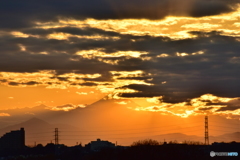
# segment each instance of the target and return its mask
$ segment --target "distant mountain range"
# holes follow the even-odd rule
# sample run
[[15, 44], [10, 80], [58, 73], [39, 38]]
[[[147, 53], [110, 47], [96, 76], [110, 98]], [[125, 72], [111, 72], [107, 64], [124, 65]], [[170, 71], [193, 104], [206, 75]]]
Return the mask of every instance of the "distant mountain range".
[[[8, 125], [12, 125], [21, 122], [23, 122], [31, 118], [36, 117], [52, 123], [61, 123], [70, 124], [77, 127], [84, 128], [89, 128], [90, 125], [92, 129], [93, 128], [98, 127], [102, 127], [109, 123], [115, 123], [115, 125], [119, 124], [123, 122], [120, 117], [129, 117], [134, 115], [134, 114], [138, 115], [142, 115], [144, 113], [137, 112], [131, 109], [126, 108], [131, 106], [132, 108], [139, 107], [137, 104], [129, 100], [127, 105], [118, 104], [123, 100], [106, 100], [102, 99], [90, 105], [85, 108], [78, 108], [68, 111], [55, 111], [47, 109], [47, 106], [43, 105], [35, 106], [37, 107], [28, 108], [4, 110], [0, 110], [0, 113], [7, 113], [12, 116], [6, 117], [0, 117], [0, 123], [5, 127]], [[0, 127], [0, 129], [4, 127]]]
[[[187, 135], [180, 133], [173, 133], [169, 134], [165, 134], [152, 137], [154, 139], [166, 139], [164, 140], [168, 142], [171, 141], [175, 141], [175, 140], [179, 142], [188, 141], [204, 142], [204, 137], [201, 137], [193, 135]], [[240, 142], [240, 132], [234, 132], [236, 133], [231, 133], [225, 134], [218, 136], [210, 136], [209, 139], [210, 143], [217, 142], [231, 142], [233, 141]]]
[[[100, 137], [93, 136], [86, 131], [84, 131], [76, 127], [70, 125], [62, 124], [51, 124], [47, 122], [37, 118], [32, 118], [22, 123], [20, 123], [15, 125], [9, 126], [0, 130], [0, 137], [4, 134], [13, 130], [18, 130], [23, 127], [25, 130], [26, 140], [26, 144], [31, 146], [35, 144], [36, 143], [40, 143], [45, 144], [50, 142], [54, 143], [54, 129], [57, 128], [59, 129], [59, 139], [60, 143], [68, 145], [74, 145], [81, 142], [84, 144], [88, 143], [90, 141]], [[171, 133], [167, 134], [164, 134], [152, 136], [131, 137], [133, 138], [130, 139], [126, 139], [124, 144], [129, 146], [132, 142], [140, 140], [148, 139], [152, 139], [157, 140], [161, 142], [166, 141], [166, 142], [173, 141], [181, 142], [186, 141], [194, 141], [203, 142], [204, 137], [201, 137], [193, 135], [188, 135], [180, 133]], [[231, 133], [225, 134], [218, 136], [210, 136], [209, 138], [211, 143], [216, 142], [228, 142], [235, 141], [239, 142], [240, 140], [240, 132], [234, 132], [236, 133]], [[103, 140], [107, 140], [109, 139], [105, 139]], [[67, 135], [70, 134], [69, 136]], [[112, 140], [111, 138], [110, 141]]]
[[[41, 105], [35, 107], [29, 108], [5, 110], [0, 110], [0, 113], [7, 113], [12, 116], [6, 117], [0, 117], [0, 136], [12, 130], [17, 130], [24, 126], [26, 133], [26, 145], [33, 145], [36, 143], [41, 143], [45, 144], [50, 142], [54, 142], [54, 129], [59, 128], [59, 142], [69, 145], [74, 145], [81, 142], [81, 143], [85, 144], [92, 140], [96, 140], [98, 138], [114, 142], [118, 141], [118, 144], [123, 145], [129, 145], [134, 141], [148, 138], [155, 139], [159, 141], [172, 141], [176, 140], [179, 142], [186, 140], [203, 142], [205, 138], [194, 135], [188, 135], [188, 131], [196, 130], [196, 127], [200, 126], [199, 130], [200, 134], [204, 133], [204, 117], [190, 117], [186, 119], [179, 117], [159, 114], [158, 112], [146, 112], [133, 110], [137, 107], [142, 107], [130, 100], [102, 99], [84, 108], [78, 108], [68, 111], [54, 111], [47, 109], [47, 106]], [[233, 130], [228, 130], [229, 134], [223, 134], [219, 136], [209, 136], [210, 142], [219, 141], [217, 142], [226, 141], [240, 141], [240, 132], [237, 129]], [[226, 124], [230, 121], [222, 117], [213, 117], [210, 119], [221, 122], [220, 125]]]

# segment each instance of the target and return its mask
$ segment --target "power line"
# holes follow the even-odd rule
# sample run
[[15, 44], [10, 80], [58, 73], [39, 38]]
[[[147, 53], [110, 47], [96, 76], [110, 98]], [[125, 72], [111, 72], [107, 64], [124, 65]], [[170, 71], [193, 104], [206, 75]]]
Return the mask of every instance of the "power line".
[[[141, 132], [127, 133], [126, 132], [124, 133], [110, 134], [107, 135], [118, 135], [133, 134], [145, 133], [160, 132], [158, 131], [160, 130], [156, 130], [154, 131], [147, 131]], [[195, 128], [200, 126], [199, 124], [198, 126], [194, 126], [190, 127], [181, 128], [181, 130], [185, 130], [189, 128]], [[161, 129], [160, 131], [163, 131], [161, 132], [166, 131], [176, 130], [176, 128], [171, 128], [173, 129]], [[65, 133], [69, 132], [76, 133], [81, 132], [79, 131], [61, 131], [61, 133]], [[95, 135], [87, 134], [85, 135], [80, 135], [83, 136], [93, 136]], [[179, 127], [178, 130], [180, 130]], [[76, 134], [79, 135], [81, 134]]]
[[[163, 132], [175, 130], [177, 129], [173, 128], [171, 129], [163, 129], [159, 131], [159, 130], [143, 132], [126, 133], [109, 134], [106, 135], [110, 136], [115, 135], [119, 135], [134, 134], [132, 135], [137, 134], [150, 133]], [[80, 136], [78, 137], [87, 136], [104, 136], [107, 134], [69, 134], [65, 135], [67, 134], [62, 134], [60, 135], [64, 137], [67, 136]], [[200, 131], [203, 129], [192, 130], [190, 129], [201, 126], [199, 125], [197, 126], [189, 127], [181, 128], [181, 130], [185, 130], [184, 131], [189, 133], [190, 132]], [[31, 136], [27, 138], [33, 138], [46, 137], [50, 137], [53, 135], [48, 135], [50, 136], [37, 136], [31, 137]], [[56, 134], [56, 128], [55, 131], [55, 140], [57, 136], [59, 139], [59, 131], [58, 129]], [[217, 129], [210, 129], [214, 131], [218, 131], [229, 132], [229, 131]], [[78, 131], [70, 131], [74, 133], [78, 133]], [[160, 134], [165, 134], [163, 133], [162, 133]]]
[[[184, 123], [184, 125], [189, 124], [197, 124], [195, 123], [200, 124], [202, 124], [202, 121], [198, 121], [200, 122], [195, 122], [181, 123], [174, 124], [161, 126], [162, 127], [155, 127], [158, 128], [164, 127], [177, 126], [177, 125], [182, 126]], [[131, 127], [132, 129], [132, 126], [136, 126], [141, 125], [141, 126], [144, 124], [132, 124], [134, 125], [129, 125], [125, 126], [127, 125], [120, 126], [118, 125], [117, 127], [119, 128], [124, 127]], [[113, 128], [117, 126], [115, 125], [115, 126], [107, 126], [107, 128]], [[144, 128], [138, 128], [140, 129], [144, 129], [153, 128], [151, 127], [148, 127]], [[101, 129], [102, 131], [103, 127], [99, 127]], [[176, 122], [174, 121], [167, 121], [170, 122]], [[98, 128], [98, 127], [94, 127], [94, 128]], [[85, 130], [81, 131], [81, 132], [85, 132], [83, 131]], [[90, 130], [85, 131], [87, 132]], [[116, 131], [118, 131], [117, 129]]]
[[[179, 128], [179, 124], [168, 125], [157, 127], [136, 128], [126, 129], [111, 130], [107, 130], [103, 131], [103, 130], [99, 131], [95, 130], [88, 130], [90, 131], [84, 130], [76, 130], [72, 131], [66, 130], [61, 131], [61, 137], [62, 137], [64, 138], [60, 140], [80, 140], [78, 139], [85, 140], [90, 140], [93, 138], [82, 138], [82, 137], [86, 136], [87, 137], [91, 136], [92, 137], [96, 136], [97, 137], [102, 136], [106, 136], [111, 139], [128, 139], [132, 138], [133, 139], [147, 137], [164, 136], [164, 132], [168, 132], [170, 131], [177, 130], [182, 132], [186, 132], [188, 133], [201, 131], [205, 128], [205, 144], [209, 146], [209, 128], [207, 127], [211, 126], [211, 131], [214, 131], [229, 132], [229, 131], [213, 128], [216, 127], [229, 128], [238, 129], [238, 127], [233, 127], [229, 126], [227, 127], [216, 125], [209, 125], [208, 116], [205, 116], [205, 126], [204, 128], [203, 125], [196, 125], [187, 127], [183, 127]], [[59, 132], [58, 128], [55, 128], [54, 135], [48, 135], [50, 136], [44, 135], [40, 135], [39, 134], [49, 133], [53, 133], [53, 132], [35, 132], [29, 134], [38, 135], [38, 136], [31, 136], [27, 137], [30, 139], [39, 138], [46, 138], [54, 136], [54, 140], [56, 145], [60, 144], [59, 143]], [[132, 135], [143, 134], [146, 133], [152, 133], [151, 135], [147, 135], [137, 136], [123, 137], [120, 135]], [[183, 123], [180, 125], [185, 126], [187, 125], [185, 124], [191, 124], [191, 125], [195, 124], [199, 124], [200, 122], [191, 123], [193, 122], [189, 123]], [[177, 136], [169, 139], [176, 139], [183, 138]], [[155, 134], [159, 132], [161, 132], [162, 133], [157, 135]], [[166, 133], [165, 137], [166, 136], [172, 133]], [[140, 131], [139, 133], [139, 130], [149, 130], [147, 131]], [[72, 137], [73, 138], [66, 138], [63, 137]], [[40, 140], [43, 141], [50, 141], [48, 140]], [[195, 129], [194, 128], [198, 127], [198, 129], [193, 130]], [[193, 135], [186, 135], [189, 136], [195, 136]], [[228, 138], [221, 138], [224, 139], [230, 139]], [[193, 138], [187, 138], [188, 140]], [[84, 132], [88, 134], [83, 134]], [[119, 133], [114, 133], [114, 132], [118, 132]], [[66, 133], [70, 133], [71, 134], [66, 134]], [[72, 133], [76, 133], [77, 134], [72, 134]], [[128, 132], [126, 131], [130, 131], [130, 133]], [[212, 138], [215, 139], [215, 137]], [[203, 128], [201, 129], [202, 126]], [[123, 132], [125, 133], [120, 133]], [[113, 137], [116, 136], [118, 137]]]
[[[86, 131], [87, 130], [75, 131], [76, 130], [72, 131], [66, 131], [64, 130], [60, 132], [102, 132], [117, 131], [124, 131], [129, 130], [127, 131], [132, 130], [141, 130], [150, 129], [157, 128], [170, 127], [175, 126], [179, 127], [176, 125], [167, 125], [165, 126], [158, 127], [154, 127], [140, 128], [131, 129], [117, 130], [108, 130], [102, 131], [92, 130], [88, 131], [90, 130]], [[182, 123], [181, 125], [183, 125]]]
[[32, 134], [39, 134], [50, 133], [54, 133], [52, 132], [48, 131], [50, 132], [29, 132]]
[[[240, 121], [237, 122], [233, 121], [235, 122], [231, 121], [228, 121], [227, 124], [229, 124], [240, 125]], [[214, 120], [211, 120], [211, 122], [219, 123], [219, 120], [218, 122]]]
[[227, 130], [215, 129], [211, 129], [211, 131], [216, 131], [227, 132], [231, 133], [233, 132], [225, 131]]
[[240, 131], [240, 127], [231, 127], [227, 126], [229, 127], [224, 126], [212, 125], [208, 125], [211, 126], [216, 127], [229, 128], [239, 129]]

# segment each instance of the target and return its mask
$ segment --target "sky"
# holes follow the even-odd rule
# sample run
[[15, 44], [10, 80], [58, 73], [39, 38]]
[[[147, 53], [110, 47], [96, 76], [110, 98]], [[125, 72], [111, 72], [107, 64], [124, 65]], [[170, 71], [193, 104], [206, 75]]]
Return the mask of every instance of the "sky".
[[158, 112], [163, 115], [172, 115], [184, 118], [200, 115], [218, 115], [230, 119], [240, 119], [240, 76], [239, 72], [240, 62], [240, 0], [186, 0], [182, 1], [174, 0], [130, 0], [126, 1], [114, 0], [70, 0], [66, 1], [40, 0], [33, 1], [23, 0], [0, 1], [0, 107], [1, 111], [0, 116], [4, 117], [9, 116], [8, 109], [32, 107], [42, 104], [47, 105], [49, 110], [62, 110], [67, 111], [78, 108], [83, 108], [103, 98], [120, 100], [119, 104], [127, 106], [129, 100], [136, 102], [140, 106], [132, 109], [138, 112]]

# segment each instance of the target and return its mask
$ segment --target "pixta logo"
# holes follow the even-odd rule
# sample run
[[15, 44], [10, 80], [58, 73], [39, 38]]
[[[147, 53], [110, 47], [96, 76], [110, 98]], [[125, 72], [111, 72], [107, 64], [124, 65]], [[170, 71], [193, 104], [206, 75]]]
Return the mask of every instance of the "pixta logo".
[[210, 154], [211, 157], [218, 156], [238, 156], [238, 152], [217, 152], [211, 151]]

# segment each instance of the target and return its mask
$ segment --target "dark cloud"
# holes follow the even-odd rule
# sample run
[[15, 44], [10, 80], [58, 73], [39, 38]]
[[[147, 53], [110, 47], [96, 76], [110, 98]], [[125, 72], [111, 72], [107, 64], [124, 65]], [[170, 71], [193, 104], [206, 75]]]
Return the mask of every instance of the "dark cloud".
[[25, 83], [11, 82], [7, 83], [12, 86], [26, 85], [35, 85], [40, 83], [34, 81], [30, 81]]
[[[240, 93], [238, 89], [240, 86], [238, 82], [240, 79], [238, 72], [239, 63], [231, 63], [231, 57], [238, 57], [239, 41], [233, 37], [223, 36], [216, 32], [205, 33], [197, 32], [198, 38], [194, 39], [181, 40], [177, 41], [158, 41], [153, 49], [149, 48], [148, 50], [148, 45], [153, 46], [154, 38], [149, 41], [141, 41], [139, 46], [144, 46], [154, 58], [152, 61], [145, 61], [133, 58], [128, 59], [118, 64], [123, 70], [140, 69], [144, 70], [147, 73], [151, 73], [153, 80], [151, 82], [155, 86], [143, 86], [133, 85], [125, 86], [126, 88], [130, 88], [139, 91], [138, 93], [128, 93], [121, 95], [124, 97], [147, 97], [164, 95], [163, 99], [167, 102], [176, 102], [187, 101], [191, 98], [199, 97], [204, 94], [209, 93], [224, 97], [238, 97]], [[176, 52], [192, 54], [191, 53], [199, 51], [202, 50], [206, 53], [199, 55], [180, 57], [176, 56]], [[161, 53], [167, 53], [171, 56], [163, 58], [155, 58], [155, 56]], [[208, 43], [211, 39], [215, 43]], [[166, 81], [165, 85], [161, 83]]]
[[146, 90], [146, 92], [142, 92], [132, 93], [123, 93], [122, 92], [121, 97], [126, 98], [139, 98], [152, 97], [161, 95], [161, 93], [159, 92], [150, 92]]
[[79, 85], [86, 86], [97, 86], [97, 84], [96, 83], [86, 82], [87, 83], [82, 83]]
[[[120, 36], [120, 34], [116, 32], [111, 31], [107, 31], [95, 28], [91, 28], [88, 26], [86, 26], [82, 28], [70, 27], [63, 27], [47, 29], [34, 28], [30, 28], [22, 29], [21, 31], [26, 34], [36, 35], [45, 36], [46, 36], [52, 33], [60, 33], [58, 32], [67, 33], [76, 36], [76, 35], [85, 36], [99, 35], [104, 36]], [[74, 40], [74, 38], [70, 39], [73, 40]]]
[[55, 70], [60, 74], [72, 72], [74, 69], [76, 73], [87, 73], [91, 74], [96, 73], [101, 73], [109, 70], [111, 65], [100, 62], [96, 60], [81, 59], [78, 61], [73, 61], [71, 60], [72, 56], [67, 54], [61, 54], [41, 55], [37, 54], [21, 53], [14, 53], [12, 54], [1, 54], [0, 71], [17, 72], [35, 72], [41, 70]]
[[112, 76], [112, 74], [111, 73], [106, 71], [102, 71], [101, 74], [101, 76], [97, 78], [83, 78], [83, 80], [88, 81], [102, 82], [107, 81], [113, 81]]
[[68, 77], [57, 77], [58, 80], [63, 81], [68, 81]]
[[30, 81], [26, 83], [22, 83], [22, 84], [31, 85], [39, 84], [39, 83], [34, 81]]
[[239, 109], [240, 109], [240, 99], [235, 99], [228, 102], [216, 103], [210, 103], [207, 105], [222, 105], [226, 107], [222, 107], [215, 112], [224, 111], [233, 111]]
[[160, 19], [166, 16], [171, 15], [180, 16], [185, 15], [196, 17], [214, 15], [233, 11], [234, 7], [233, 6], [240, 2], [237, 0], [191, 0], [187, 0], [183, 1], [175, 0], [152, 0], [148, 1], [142, 0], [131, 0], [127, 1], [115, 0], [90, 0], [92, 1], [84, 0], [71, 0], [67, 1], [61, 0], [56, 1], [50, 0], [39, 0], [32, 2], [27, 0], [23, 0], [20, 2], [17, 0], [13, 0], [9, 1], [0, 1], [0, 27], [3, 28], [8, 29], [25, 28], [33, 25], [34, 22], [39, 21], [45, 22], [48, 21], [57, 21], [59, 17], [68, 18], [84, 19], [85, 18], [108, 19], [138, 18], [155, 19]]
[[239, 1], [235, 0], [231, 1], [219, 0], [210, 0], [212, 1], [206, 0], [202, 0], [200, 1], [196, 1], [193, 3], [193, 7], [190, 10], [190, 15], [194, 17], [199, 17], [212, 15], [216, 15], [222, 13], [230, 12], [234, 10], [233, 9], [231, 5], [238, 2], [239, 4]]
[[[129, 85], [123, 87], [137, 90], [139, 93], [124, 93], [121, 97], [142, 97], [163, 96], [164, 101], [169, 102], [177, 102], [186, 101], [190, 98], [198, 97], [203, 94], [209, 93], [224, 97], [238, 97], [240, 93], [239, 89], [240, 87], [239, 81], [240, 77], [238, 68], [240, 64], [237, 60], [231, 61], [235, 57], [239, 57], [240, 43], [237, 37], [225, 36], [218, 32], [190, 32], [198, 37], [181, 40], [172, 40], [167, 37], [136, 36], [128, 35], [122, 35], [118, 33], [87, 27], [83, 29], [68, 27], [53, 29], [22, 29], [21, 32], [40, 36], [40, 38], [33, 37], [23, 38], [19, 38], [6, 34], [0, 38], [0, 45], [1, 49], [0, 56], [0, 71], [17, 72], [35, 72], [41, 70], [56, 70], [56, 76], [69, 72], [92, 74], [97, 73], [101, 74], [101, 77], [95, 78], [82, 78], [88, 83], [76, 85], [83, 85], [94, 86], [96, 82], [113, 82], [112, 76], [109, 71], [129, 71], [142, 70], [145, 74], [135, 77], [122, 77], [118, 79], [138, 80], [142, 80], [153, 85], [152, 86], [142, 85]], [[110, 55], [115, 52], [120, 51], [145, 51], [150, 54], [140, 56], [140, 58], [126, 56], [118, 57], [101, 57], [102, 60], [119, 60], [118, 65], [107, 64], [95, 57], [89, 59], [74, 54], [78, 51], [100, 49]], [[46, 35], [55, 32], [62, 32], [77, 35], [101, 35], [109, 37], [114, 36], [118, 36], [119, 40], [104, 39], [100, 40], [74, 37], [67, 40], [46, 39]], [[175, 55], [177, 52], [182, 53], [187, 53], [190, 55], [183, 57]], [[193, 55], [190, 54], [203, 50], [205, 54]], [[167, 53], [169, 57], [156, 57], [163, 53]], [[20, 44], [27, 48], [25, 52], [20, 50]], [[147, 55], [152, 60], [143, 60]], [[65, 82], [67, 78], [58, 78], [60, 80]], [[8, 85], [20, 85], [13, 82]], [[38, 54], [42, 52], [46, 52], [49, 54]], [[217, 1], [210, 1], [215, 3]]]
[[9, 82], [8, 84], [12, 86], [17, 86], [21, 83], [13, 82]]
[[[151, 97], [162, 96], [162, 101], [171, 103], [186, 102], [190, 103], [189, 100], [200, 96], [207, 93], [222, 97], [239, 97], [240, 93], [240, 76], [239, 72], [240, 62], [240, 44], [239, 37], [228, 36], [219, 32], [204, 32], [194, 31], [188, 32], [197, 37], [188, 39], [174, 40], [168, 37], [154, 37], [149, 35], [141, 36], [125, 34], [90, 27], [86, 24], [81, 28], [77, 28], [73, 26], [46, 29], [36, 28], [36, 22], [57, 22], [61, 19], [72, 19], [83, 20], [87, 18], [104, 19], [128, 19], [132, 18], [141, 19], [162, 19], [168, 16], [177, 16], [200, 17], [214, 15], [231, 12], [237, 10], [236, 5], [240, 3], [239, 0], [149, 0], [131, 0], [125, 1], [121, 0], [60, 0], [56, 1], [50, 0], [39, 0], [35, 1], [23, 0], [12, 0], [8, 1], [0, 1], [0, 72], [19, 72], [23, 73], [36, 72], [43, 70], [55, 70], [56, 74], [51, 77], [53, 81], [36, 82], [31, 80], [22, 82], [12, 79], [8, 79], [0, 74], [0, 82], [11, 86], [34, 85], [57, 85], [61, 86], [63, 82], [73, 86], [84, 86], [93, 87], [99, 85], [99, 82], [107, 87], [112, 86], [115, 81], [123, 80], [134, 81], [133, 84], [123, 86], [115, 89], [132, 89], [136, 91], [135, 93], [122, 93], [120, 96], [124, 98], [143, 97]], [[233, 111], [240, 108], [240, 100], [234, 100], [226, 103], [220, 102], [207, 102], [208, 108], [202, 108], [199, 110], [209, 110], [213, 108], [210, 106], [223, 105], [218, 111]], [[97, 49], [105, 52], [110, 57], [93, 56], [87, 57], [76, 55], [76, 51], [95, 50]], [[60, 77], [64, 73], [96, 74], [97, 73], [102, 75], [96, 78], [76, 78], [76, 82], [72, 81], [69, 77]], [[148, 52], [148, 54], [137, 57], [124, 55], [120, 57], [111, 57], [111, 54], [120, 51], [125, 51]], [[136, 76], [128, 77], [117, 73], [113, 75], [110, 71], [135, 71], [140, 69], [144, 73]], [[73, 35], [68, 38], [60, 40], [48, 38], [49, 34], [61, 32]], [[10, 31], [17, 31], [31, 35], [28, 37], [17, 37], [10, 34]], [[56, 107], [56, 109], [60, 109], [67, 108], [72, 109], [77, 107], [70, 104]], [[86, 37], [95, 35], [105, 37], [97, 39]], [[177, 55], [177, 53], [187, 53], [190, 55], [182, 57]], [[163, 53], [168, 54], [168, 57], [158, 57]], [[203, 54], [191, 55], [199, 51], [205, 52]], [[140, 81], [151, 85], [138, 84]], [[117, 36], [119, 39], [110, 39]], [[115, 64], [111, 64], [114, 60]]]
[[199, 108], [200, 111], [207, 111], [213, 109], [215, 107], [210, 107], [206, 108]]
[[117, 79], [122, 80], [145, 80], [147, 82], [151, 82], [152, 81], [151, 79], [152, 77], [145, 76], [147, 77], [144, 76], [142, 77], [122, 77]]
[[148, 1], [140, 0], [133, 0], [125, 2], [125, 3], [121, 1], [118, 1], [114, 0], [116, 1], [111, 1], [111, 3], [114, 9], [121, 19], [122, 18], [139, 18], [156, 19], [160, 19], [168, 15], [183, 16], [189, 15], [190, 16], [196, 17], [214, 15], [227, 12], [233, 11], [232, 5], [233, 5], [240, 2], [236, 0], [225, 1], [225, 0], [187, 0], [183, 1], [173, 0], [161, 0], [163, 1], [155, 0]]
[[223, 111], [233, 111], [239, 109], [240, 109], [240, 104], [236, 105], [227, 105], [227, 107], [223, 107], [217, 110], [216, 111], [216, 112]]
[[214, 102], [213, 102], [209, 100], [200, 100], [203, 102], [207, 102], [207, 105], [206, 103], [207, 108], [199, 108], [199, 110], [203, 111], [207, 110], [211, 110], [212, 109], [216, 106], [216, 107], [221, 106], [223, 106], [217, 110], [216, 111], [216, 112], [223, 111], [233, 111], [239, 109], [240, 109], [240, 99], [234, 99], [227, 102], [221, 102], [221, 100], [216, 98], [215, 100], [214, 98]]
[[0, 79], [0, 82], [7, 82], [7, 80], [5, 79]]

